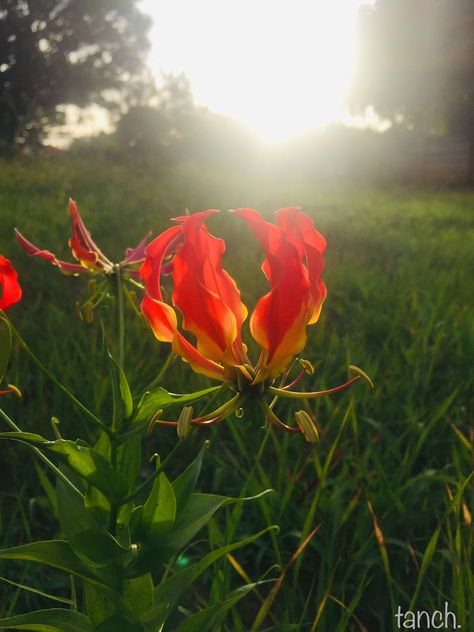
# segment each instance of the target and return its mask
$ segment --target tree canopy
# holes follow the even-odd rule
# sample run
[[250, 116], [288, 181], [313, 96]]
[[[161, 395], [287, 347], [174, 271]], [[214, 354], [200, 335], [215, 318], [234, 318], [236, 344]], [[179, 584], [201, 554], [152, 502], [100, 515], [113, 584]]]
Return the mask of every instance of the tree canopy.
[[112, 107], [137, 94], [143, 87], [144, 57], [149, 44], [146, 35], [151, 22], [137, 7], [137, 0], [0, 0], [0, 142], [7, 150], [17, 143], [32, 143], [40, 141], [48, 125], [59, 121], [60, 113], [57, 106], [64, 104], [74, 104], [81, 107], [94, 103], [103, 106]]
[[358, 46], [358, 56], [352, 101], [356, 108], [362, 109], [371, 104], [382, 117], [425, 131], [450, 132], [474, 138], [474, 0], [376, 0], [373, 6], [364, 6], [359, 13]]

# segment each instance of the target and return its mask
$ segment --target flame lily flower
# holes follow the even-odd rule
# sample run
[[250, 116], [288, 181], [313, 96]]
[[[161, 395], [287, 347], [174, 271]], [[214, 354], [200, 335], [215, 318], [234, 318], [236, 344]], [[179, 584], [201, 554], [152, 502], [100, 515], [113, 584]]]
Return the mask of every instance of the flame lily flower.
[[18, 275], [8, 259], [1, 255], [0, 256], [0, 310], [5, 311], [20, 300], [22, 295], [22, 290], [18, 280]]
[[[258, 301], [250, 319], [250, 333], [261, 348], [260, 356], [255, 365], [250, 361], [242, 337], [242, 326], [248, 313], [235, 282], [222, 267], [222, 256], [225, 251], [225, 243], [208, 232], [205, 221], [218, 211], [209, 210], [174, 219], [177, 225], [165, 231], [147, 246], [145, 261], [140, 269], [145, 288], [142, 310], [157, 338], [163, 342], [171, 343], [173, 351], [191, 366], [196, 372], [229, 384], [237, 394], [212, 413], [194, 419], [186, 412], [186, 425], [208, 425], [219, 421], [238, 409], [249, 395], [255, 395], [268, 421], [288, 431], [302, 432], [313, 441], [318, 433], [310, 428], [311, 420], [307, 414], [297, 414], [298, 427], [291, 427], [281, 422], [264, 399], [267, 392], [276, 397], [316, 397], [342, 390], [363, 376], [358, 375], [347, 383], [327, 391], [300, 394], [289, 389], [298, 383], [308, 369], [307, 365], [291, 384], [276, 389], [272, 384], [277, 376], [287, 373], [295, 355], [305, 347], [307, 326], [317, 322], [326, 296], [326, 288], [323, 281], [325, 239], [314, 227], [312, 219], [296, 207], [279, 209], [276, 214], [277, 224], [266, 222], [256, 210], [244, 208], [232, 212], [246, 223], [259, 240], [265, 255], [262, 270], [270, 285], [270, 291]], [[161, 288], [161, 275], [170, 270], [173, 278], [172, 305], [164, 301]], [[180, 332], [176, 307], [181, 316], [181, 328], [197, 339], [194, 345]], [[182, 430], [183, 422], [165, 421], [155, 417], [154, 423], [177, 425]]]
[[126, 249], [124, 260], [116, 265], [106, 257], [93, 240], [81, 217], [75, 202], [71, 198], [69, 203], [72, 225], [72, 236], [68, 241], [74, 258], [79, 262], [77, 263], [64, 261], [57, 258], [55, 254], [47, 250], [43, 250], [30, 242], [15, 228], [16, 238], [19, 244], [29, 256], [35, 256], [46, 259], [58, 267], [64, 274], [76, 276], [85, 273], [102, 273], [110, 276], [118, 268], [128, 276], [133, 278], [138, 277], [138, 267], [144, 261], [146, 244], [150, 237], [150, 233], [134, 248]]

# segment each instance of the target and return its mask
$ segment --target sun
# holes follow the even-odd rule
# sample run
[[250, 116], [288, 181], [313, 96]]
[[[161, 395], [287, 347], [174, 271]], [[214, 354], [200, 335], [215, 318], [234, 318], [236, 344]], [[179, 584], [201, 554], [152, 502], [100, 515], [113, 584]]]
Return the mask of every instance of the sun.
[[161, 1], [142, 0], [141, 9], [153, 17], [150, 66], [158, 79], [160, 71], [178, 73], [184, 71], [190, 80], [197, 104], [207, 106], [213, 111], [235, 117], [253, 128], [263, 137], [272, 141], [282, 140], [296, 134], [326, 125], [341, 118], [344, 113], [344, 101], [352, 76], [356, 17], [361, 0], [281, 0], [202, 0], [195, 2], [188, 0]]

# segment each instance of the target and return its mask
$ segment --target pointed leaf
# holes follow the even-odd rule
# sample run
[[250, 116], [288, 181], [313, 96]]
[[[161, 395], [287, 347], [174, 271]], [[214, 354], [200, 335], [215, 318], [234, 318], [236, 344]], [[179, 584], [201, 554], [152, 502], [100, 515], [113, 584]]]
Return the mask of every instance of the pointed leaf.
[[221, 386], [216, 386], [188, 394], [178, 394], [170, 393], [163, 388], [159, 387], [151, 391], [145, 392], [138, 404], [136, 413], [132, 423], [136, 424], [145, 423], [149, 422], [155, 413], [160, 409], [167, 409], [173, 407], [180, 407], [212, 394], [221, 388]]
[[130, 580], [124, 580], [123, 594], [124, 598], [136, 614], [141, 615], [149, 610], [153, 605], [153, 580], [151, 574], [149, 573]]
[[74, 494], [70, 488], [58, 479], [56, 489], [56, 498], [58, 509], [58, 516], [61, 527], [68, 540], [70, 540], [79, 532], [99, 527], [99, 525], [93, 517], [91, 512], [87, 511], [81, 498]]
[[[153, 485], [159, 489], [157, 494], [152, 493], [144, 506], [143, 518], [147, 527], [147, 532], [146, 541], [150, 544], [158, 540], [167, 535], [173, 526], [176, 514], [176, 499], [171, 485], [164, 473], [161, 473]], [[148, 502], [151, 498], [151, 503]]]
[[232, 592], [226, 600], [219, 604], [211, 606], [192, 615], [175, 628], [175, 632], [197, 632], [195, 631], [204, 632], [215, 630], [232, 607], [252, 590], [261, 582], [254, 583], [246, 585]]
[[12, 617], [6, 619], [0, 620], [0, 629], [19, 629], [42, 632], [94, 632], [89, 619], [84, 614], [65, 609], [53, 608], [46, 610], [42, 610]]
[[0, 559], [21, 560], [36, 562], [59, 569], [77, 576], [93, 584], [101, 586], [113, 585], [116, 579], [113, 575], [107, 572], [103, 569], [95, 569], [94, 571], [83, 562], [74, 552], [68, 542], [60, 540], [52, 540], [50, 541], [41, 541], [18, 546], [7, 549], [0, 550]]
[[78, 556], [91, 566], [104, 566], [121, 557], [128, 553], [127, 549], [121, 546], [115, 538], [111, 534], [104, 530], [100, 529], [89, 529], [78, 533], [71, 539], [71, 546]]
[[177, 507], [177, 519], [182, 514], [191, 495], [194, 489], [201, 470], [204, 452], [208, 445], [207, 441], [201, 448], [199, 453], [195, 459], [177, 479], [173, 483], [173, 488], [176, 499]]
[[[277, 526], [271, 526], [261, 531], [254, 535], [239, 541], [222, 547], [209, 553], [198, 562], [187, 568], [174, 574], [156, 587], [154, 591], [153, 600], [156, 605], [155, 608], [145, 614], [142, 618], [143, 621], [149, 624], [159, 625], [163, 623], [167, 614], [178, 602], [183, 592], [212, 564], [220, 558], [234, 550], [246, 546], [268, 532], [274, 530], [278, 530]], [[168, 604], [168, 610], [160, 614], [157, 610], [158, 604]]]
[[59, 455], [66, 460], [69, 467], [80, 476], [96, 487], [108, 497], [113, 500], [118, 500], [127, 494], [127, 482], [123, 476], [113, 468], [107, 459], [96, 451], [80, 442], [74, 442], [62, 439], [54, 441], [49, 441], [37, 434], [22, 432], [5, 432], [0, 434], [0, 438], [15, 439], [33, 445], [40, 446]]

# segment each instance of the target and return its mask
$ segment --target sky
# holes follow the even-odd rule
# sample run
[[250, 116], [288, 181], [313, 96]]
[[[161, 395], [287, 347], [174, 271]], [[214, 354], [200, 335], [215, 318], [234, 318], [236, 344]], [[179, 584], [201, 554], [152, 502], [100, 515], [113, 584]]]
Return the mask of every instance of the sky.
[[344, 98], [350, 85], [354, 56], [356, 14], [361, 4], [368, 4], [369, 0], [223, 0], [141, 0], [139, 5], [142, 11], [150, 15], [154, 21], [150, 34], [152, 45], [148, 63], [159, 83], [161, 72], [177, 74], [184, 72], [190, 80], [197, 105], [207, 106], [210, 110], [237, 118], [251, 127], [265, 139], [279, 141], [308, 130], [324, 126], [337, 120], [350, 121], [344, 106]]

